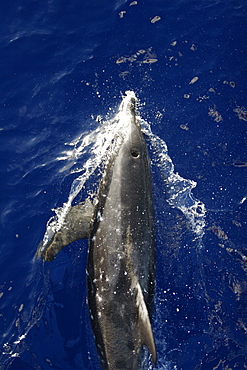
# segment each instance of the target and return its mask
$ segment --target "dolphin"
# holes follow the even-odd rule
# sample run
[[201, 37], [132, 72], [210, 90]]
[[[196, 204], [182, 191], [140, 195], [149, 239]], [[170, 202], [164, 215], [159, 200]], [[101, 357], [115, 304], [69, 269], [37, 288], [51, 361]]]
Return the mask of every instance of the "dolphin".
[[151, 323], [153, 299], [155, 286], [155, 251], [154, 218], [150, 161], [146, 142], [139, 123], [136, 117], [136, 99], [133, 94], [128, 96], [125, 106], [127, 123], [125, 136], [118, 150], [112, 156], [107, 164], [101, 180], [95, 206], [88, 200], [71, 208], [61, 228], [47, 244], [41, 242], [35, 256], [42, 256], [43, 260], [51, 261], [63, 247], [78, 239], [88, 237], [89, 242], [87, 268], [88, 303], [93, 330], [102, 368], [106, 370], [134, 370], [140, 368], [140, 348], [145, 345], [150, 351], [154, 365], [156, 364], [156, 348]]

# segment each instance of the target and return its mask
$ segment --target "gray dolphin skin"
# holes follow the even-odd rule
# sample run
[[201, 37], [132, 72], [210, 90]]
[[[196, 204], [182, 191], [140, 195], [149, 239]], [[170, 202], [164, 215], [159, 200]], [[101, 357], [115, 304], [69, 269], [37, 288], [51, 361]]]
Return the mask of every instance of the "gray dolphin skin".
[[62, 248], [74, 240], [88, 236], [89, 244], [87, 272], [88, 292], [88, 302], [93, 330], [102, 368], [112, 370], [122, 369], [133, 370], [140, 368], [140, 350], [143, 345], [147, 346], [152, 356], [153, 363], [156, 364], [156, 349], [151, 324], [152, 308], [155, 284], [155, 246], [151, 172], [150, 163], [146, 142], [140, 126], [136, 118], [136, 98], [131, 95], [126, 106], [126, 116], [128, 120], [128, 129], [124, 139], [118, 151], [114, 153], [107, 165], [99, 187], [96, 205], [92, 206], [89, 201], [71, 208], [62, 228], [56, 233], [48, 244], [44, 246], [41, 241], [36, 254], [46, 260], [51, 261]]

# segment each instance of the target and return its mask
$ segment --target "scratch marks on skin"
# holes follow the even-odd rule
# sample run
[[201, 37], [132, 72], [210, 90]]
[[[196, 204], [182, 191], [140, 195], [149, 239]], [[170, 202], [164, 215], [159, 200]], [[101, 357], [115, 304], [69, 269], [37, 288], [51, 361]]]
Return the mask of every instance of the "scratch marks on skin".
[[126, 240], [125, 249], [126, 265], [126, 269], [129, 273], [133, 270], [131, 262], [131, 256], [133, 249], [133, 243], [131, 234], [130, 225], [127, 227], [126, 234]]
[[[136, 289], [137, 282], [137, 278], [134, 271], [132, 263], [133, 243], [131, 235], [130, 226], [128, 226], [125, 238], [125, 242], [121, 242], [122, 246], [116, 250], [111, 250], [111, 258], [113, 259], [113, 263], [115, 273], [111, 273], [111, 282], [109, 278], [109, 273], [105, 266], [106, 253], [100, 257], [98, 265], [98, 270], [97, 277], [92, 281], [96, 287], [96, 292], [95, 297], [97, 306], [101, 308], [98, 311], [98, 318], [101, 318], [105, 303], [104, 302], [104, 294], [109, 288], [110, 285], [114, 279], [116, 283], [115, 288], [112, 293], [115, 295], [117, 295], [119, 287], [118, 286], [119, 266], [121, 265], [121, 261], [125, 259], [125, 266], [121, 273], [127, 279], [129, 279], [130, 283], [129, 287], [126, 293], [131, 295], [136, 294], [137, 288]], [[97, 217], [101, 217], [101, 213], [98, 213]], [[121, 314], [124, 315], [124, 310]], [[143, 292], [139, 292], [139, 297], [141, 293]]]

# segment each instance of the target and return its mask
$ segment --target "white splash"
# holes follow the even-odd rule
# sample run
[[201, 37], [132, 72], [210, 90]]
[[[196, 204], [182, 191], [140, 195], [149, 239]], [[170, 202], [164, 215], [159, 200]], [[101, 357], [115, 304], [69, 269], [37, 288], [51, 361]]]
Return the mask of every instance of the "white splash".
[[198, 184], [192, 180], [182, 178], [179, 174], [174, 172], [174, 165], [168, 154], [168, 149], [166, 143], [160, 138], [152, 133], [150, 126], [148, 123], [142, 120], [141, 124], [143, 133], [149, 137], [152, 147], [156, 154], [155, 161], [159, 168], [164, 180], [166, 187], [166, 200], [171, 206], [180, 209], [189, 221], [192, 229], [196, 236], [201, 238], [204, 234], [205, 220], [206, 209], [204, 203], [199, 200], [195, 199], [191, 191]]

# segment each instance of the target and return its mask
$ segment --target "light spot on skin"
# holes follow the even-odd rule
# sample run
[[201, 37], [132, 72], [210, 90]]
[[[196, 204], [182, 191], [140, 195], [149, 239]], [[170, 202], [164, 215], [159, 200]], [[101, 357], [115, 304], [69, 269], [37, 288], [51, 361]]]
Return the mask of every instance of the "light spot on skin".
[[97, 216], [97, 217], [99, 221], [103, 221], [103, 218], [100, 211], [98, 211]]
[[96, 299], [100, 302], [102, 301], [102, 297], [97, 293], [96, 295]]

